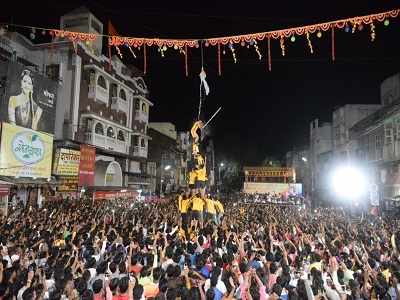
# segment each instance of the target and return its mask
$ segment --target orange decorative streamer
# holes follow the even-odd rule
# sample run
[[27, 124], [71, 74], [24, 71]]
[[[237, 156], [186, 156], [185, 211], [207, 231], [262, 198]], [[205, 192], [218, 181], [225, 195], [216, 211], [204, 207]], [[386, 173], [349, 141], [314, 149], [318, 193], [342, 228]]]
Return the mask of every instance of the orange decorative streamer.
[[267, 44], [267, 54], [268, 60], [267, 58], [268, 64], [268, 70], [271, 71], [272, 69], [271, 55], [270, 42], [270, 37], [268, 37]]
[[148, 73], [147, 72], [147, 57], [146, 44], [144, 44], [144, 48], [143, 49], [144, 53], [143, 57], [144, 55], [144, 74]]
[[187, 78], [188, 76], [188, 52], [187, 45], [185, 45], [185, 74]]
[[332, 26], [331, 31], [331, 48], [332, 54], [331, 52], [332, 58], [333, 63], [335, 60], [335, 31], [334, 26]]
[[218, 75], [221, 76], [221, 57], [220, 44], [219, 42], [217, 46], [218, 50], [217, 48], [218, 56]]

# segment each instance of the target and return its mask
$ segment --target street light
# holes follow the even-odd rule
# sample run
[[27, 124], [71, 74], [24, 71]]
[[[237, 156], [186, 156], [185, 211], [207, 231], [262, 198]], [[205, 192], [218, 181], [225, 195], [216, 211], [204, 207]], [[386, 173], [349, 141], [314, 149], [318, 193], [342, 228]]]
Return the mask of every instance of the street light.
[[221, 175], [221, 168], [223, 168], [225, 164], [222, 162], [219, 164], [218, 172], [219, 182], [220, 186], [222, 184]]
[[166, 166], [165, 166], [164, 170], [167, 171], [172, 168], [170, 167], [172, 166], [168, 165]]
[[307, 158], [306, 157], [302, 157], [303, 162], [308, 162]]

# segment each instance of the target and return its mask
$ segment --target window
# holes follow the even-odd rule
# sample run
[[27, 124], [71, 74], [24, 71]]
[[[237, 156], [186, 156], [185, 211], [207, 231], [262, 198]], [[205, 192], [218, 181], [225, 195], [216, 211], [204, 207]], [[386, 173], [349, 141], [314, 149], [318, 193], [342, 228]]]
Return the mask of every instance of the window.
[[400, 117], [396, 119], [396, 123], [395, 134], [395, 139], [400, 140]]
[[115, 84], [111, 84], [111, 96], [113, 97], [117, 97], [118, 90], [118, 86]]
[[146, 104], [144, 103], [142, 103], [142, 111], [145, 112], [146, 112]]
[[104, 135], [104, 131], [103, 126], [101, 123], [97, 123], [95, 127], [95, 133], [100, 135]]
[[122, 88], [119, 93], [119, 97], [122, 99], [126, 101], [126, 94], [124, 90]]
[[379, 160], [383, 158], [383, 149], [382, 136], [378, 134], [375, 137], [375, 142], [376, 160]]
[[99, 75], [97, 81], [97, 85], [105, 89], [107, 89], [107, 85], [105, 80], [103, 76], [101, 75]]
[[101, 26], [97, 21], [93, 20], [91, 22], [91, 27], [98, 33], [102, 33]]
[[140, 100], [136, 100], [135, 103], [135, 110], [139, 110], [140, 108]]
[[384, 127], [385, 137], [385, 145], [392, 144], [393, 138], [393, 126], [392, 122], [388, 122], [390, 123], [386, 123]]
[[107, 136], [113, 138], [115, 137], [115, 135], [113, 127], [112, 128], [111, 126], [107, 128]]
[[64, 24], [64, 29], [67, 29], [73, 27], [77, 27], [82, 26], [88, 23], [88, 19], [87, 17], [83, 17], [81, 18], [76, 18], [69, 20], [67, 20]]
[[145, 139], [142, 138], [141, 141], [141, 147], [144, 147], [142, 148], [146, 147], [146, 144]]
[[125, 137], [123, 132], [124, 131], [120, 130], [119, 129], [117, 139], [121, 141], [125, 141]]
[[46, 76], [53, 80], [54, 80], [58, 81], [59, 79], [60, 65], [58, 64], [54, 64], [50, 65], [47, 65], [46, 68]]
[[139, 136], [135, 135], [134, 137], [133, 135], [133, 145], [135, 146], [139, 146]]

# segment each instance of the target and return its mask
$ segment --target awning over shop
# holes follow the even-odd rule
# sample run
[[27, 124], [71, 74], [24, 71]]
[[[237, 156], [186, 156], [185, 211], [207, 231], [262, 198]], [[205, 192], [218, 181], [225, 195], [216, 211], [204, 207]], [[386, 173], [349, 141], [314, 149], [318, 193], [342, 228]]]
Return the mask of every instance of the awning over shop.
[[21, 177], [18, 178], [14, 177], [8, 177], [0, 176], [0, 184], [19, 185], [55, 185], [57, 184], [57, 180], [52, 176], [49, 181], [48, 179], [44, 178], [37, 178], [37, 179]]

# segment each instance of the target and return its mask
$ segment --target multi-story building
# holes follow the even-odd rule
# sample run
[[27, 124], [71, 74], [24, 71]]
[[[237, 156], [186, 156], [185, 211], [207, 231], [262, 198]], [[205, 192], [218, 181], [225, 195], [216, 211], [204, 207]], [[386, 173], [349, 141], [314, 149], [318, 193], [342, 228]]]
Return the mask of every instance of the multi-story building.
[[190, 134], [187, 130], [186, 132], [178, 132], [177, 139], [177, 143], [178, 149], [182, 152], [181, 161], [181, 173], [179, 179], [179, 185], [182, 187], [187, 187], [188, 183], [187, 179], [188, 177], [188, 162], [191, 158], [191, 150], [192, 152], [191, 145]]
[[287, 152], [286, 157], [286, 167], [294, 169], [295, 175], [295, 183], [302, 183], [302, 189], [303, 195], [309, 195], [311, 186], [310, 178], [310, 169], [309, 162], [310, 154], [308, 148], [295, 148], [291, 151]]
[[308, 161], [310, 165], [311, 181], [311, 198], [314, 203], [322, 201], [326, 201], [329, 193], [328, 187], [327, 176], [331, 164], [332, 156], [332, 124], [327, 122], [320, 124], [318, 118], [310, 123], [310, 149]]
[[386, 199], [392, 199], [400, 194], [400, 78], [398, 73], [384, 81], [381, 85], [381, 102], [384, 106], [372, 114], [355, 124], [350, 131], [350, 136], [354, 141], [354, 149], [352, 153], [352, 158], [362, 164], [367, 168], [371, 185], [378, 189], [381, 200]]
[[348, 159], [351, 145], [349, 134], [349, 129], [355, 124], [377, 110], [383, 106], [379, 105], [351, 104], [347, 104], [338, 108], [333, 111], [332, 120], [332, 126], [333, 134], [332, 132], [333, 144], [333, 156], [335, 161], [339, 161], [341, 162]]
[[149, 123], [148, 133], [151, 138], [149, 142], [149, 155], [148, 160], [156, 165], [156, 172], [155, 185], [151, 188], [158, 194], [169, 193], [178, 189], [180, 185], [180, 178], [182, 171], [182, 159], [184, 152], [178, 149], [177, 132], [174, 124], [166, 122], [160, 122], [158, 123]]
[[[94, 189], [112, 190], [129, 188], [145, 190], [150, 183], [148, 176], [149, 168], [146, 163], [148, 154], [148, 144], [149, 138], [147, 131], [150, 107], [154, 104], [149, 100], [149, 91], [143, 79], [143, 74], [136, 68], [124, 65], [117, 56], [110, 58], [102, 55], [103, 39], [99, 38], [92, 42], [73, 42], [61, 37], [53, 38], [51, 43], [37, 44], [15, 32], [8, 32], [0, 38], [0, 58], [17, 61], [36, 71], [54, 79], [59, 82], [55, 112], [54, 149], [65, 148], [78, 150], [81, 144], [93, 145], [96, 149], [96, 167]], [[80, 8], [60, 17], [60, 30], [75, 31], [99, 34], [103, 34], [103, 24], [86, 8]]]

